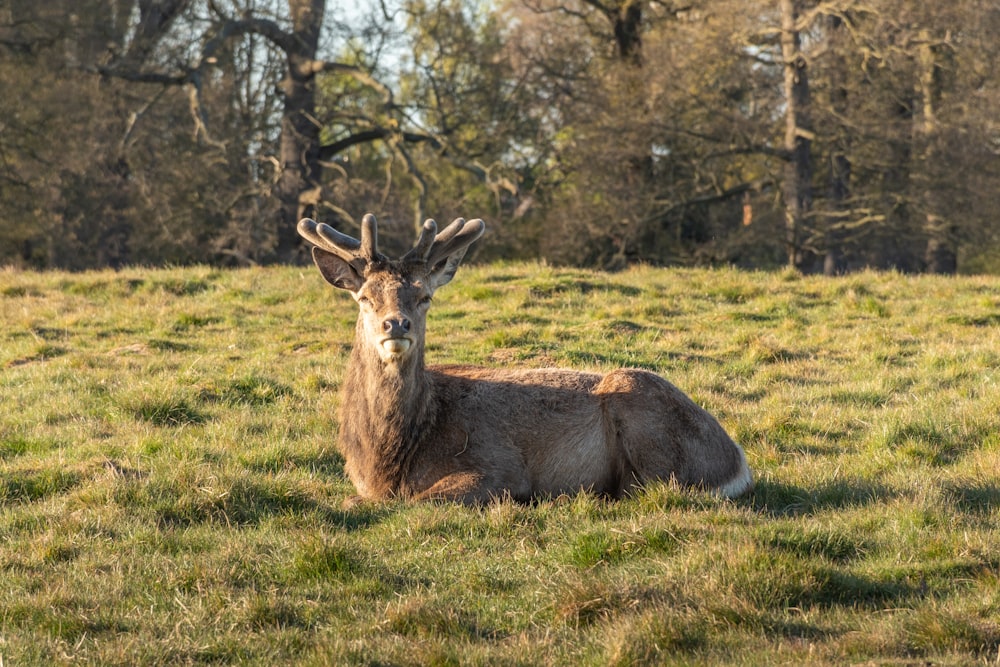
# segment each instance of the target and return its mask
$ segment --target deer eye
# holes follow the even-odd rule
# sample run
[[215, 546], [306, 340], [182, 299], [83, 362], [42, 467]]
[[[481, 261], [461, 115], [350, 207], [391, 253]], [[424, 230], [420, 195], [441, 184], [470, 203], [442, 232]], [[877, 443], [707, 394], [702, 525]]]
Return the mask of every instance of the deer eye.
[[419, 304], [424, 305], [431, 303], [432, 299], [432, 297], [428, 295], [424, 296], [422, 296], [419, 300]]
[[371, 301], [368, 297], [364, 296], [360, 296], [358, 299], [358, 303], [362, 305], [370, 305]]

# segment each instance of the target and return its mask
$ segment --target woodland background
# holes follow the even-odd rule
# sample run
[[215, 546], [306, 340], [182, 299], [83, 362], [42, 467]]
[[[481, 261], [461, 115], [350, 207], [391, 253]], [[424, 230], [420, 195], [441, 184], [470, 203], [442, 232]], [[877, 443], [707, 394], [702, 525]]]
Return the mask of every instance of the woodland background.
[[804, 272], [842, 273], [868, 267], [914, 272], [1000, 272], [1000, 228], [995, 204], [1000, 187], [1000, 7], [995, 0], [920, 2], [913, 0], [377, 0], [371, 2], [299, 0], [0, 0], [0, 265], [63, 269], [197, 263], [240, 265], [303, 260], [294, 222], [309, 215], [350, 232], [367, 210], [379, 215], [382, 246], [391, 252], [409, 244], [422, 218], [483, 217], [491, 230], [477, 252], [480, 259], [527, 258], [612, 269], [635, 262], [767, 268], [789, 264]]

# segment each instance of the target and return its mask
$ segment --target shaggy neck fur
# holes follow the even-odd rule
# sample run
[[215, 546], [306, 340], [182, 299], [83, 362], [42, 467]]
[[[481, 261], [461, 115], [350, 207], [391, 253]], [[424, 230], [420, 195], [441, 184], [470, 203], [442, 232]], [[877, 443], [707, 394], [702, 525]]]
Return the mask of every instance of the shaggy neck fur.
[[359, 322], [342, 392], [340, 444], [352, 475], [358, 476], [370, 495], [384, 497], [406, 492], [401, 486], [415, 454], [425, 435], [432, 430], [436, 409], [433, 385], [424, 372], [423, 347], [417, 344], [402, 362], [384, 362], [367, 341]]

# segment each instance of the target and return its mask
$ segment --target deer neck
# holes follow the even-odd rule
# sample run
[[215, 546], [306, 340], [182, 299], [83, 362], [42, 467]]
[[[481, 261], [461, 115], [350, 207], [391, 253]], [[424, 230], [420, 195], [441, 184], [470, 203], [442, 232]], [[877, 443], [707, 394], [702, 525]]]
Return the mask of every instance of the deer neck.
[[372, 495], [395, 495], [399, 490], [413, 457], [436, 417], [436, 404], [431, 380], [424, 370], [423, 345], [415, 345], [408, 356], [399, 362], [384, 362], [373, 348], [365, 342], [359, 330], [346, 372], [341, 405], [341, 445], [352, 477], [361, 477], [364, 486], [371, 490]]

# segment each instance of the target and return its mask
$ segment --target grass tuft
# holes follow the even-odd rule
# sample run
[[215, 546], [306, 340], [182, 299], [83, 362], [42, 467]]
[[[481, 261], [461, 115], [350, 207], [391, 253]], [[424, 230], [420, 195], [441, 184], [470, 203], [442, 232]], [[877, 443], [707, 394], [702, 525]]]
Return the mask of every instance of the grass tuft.
[[610, 629], [605, 664], [617, 667], [648, 666], [660, 665], [670, 662], [685, 662], [678, 656], [691, 655], [709, 643], [709, 629], [699, 614], [690, 609], [668, 610], [647, 612], [636, 618], [626, 617], [625, 621]]
[[993, 613], [990, 618], [977, 614], [960, 613], [950, 610], [934, 609], [930, 607], [911, 614], [903, 622], [900, 631], [900, 641], [910, 653], [923, 656], [931, 656], [945, 654], [965, 654], [986, 661], [995, 659], [1000, 649], [1000, 624]]
[[122, 408], [135, 419], [143, 421], [156, 426], [171, 427], [200, 424], [207, 422], [207, 416], [194, 405], [188, 398], [181, 396], [151, 397], [140, 397], [127, 397], [122, 402]]
[[262, 376], [251, 375], [246, 377], [226, 381], [217, 387], [204, 389], [201, 394], [201, 399], [209, 401], [218, 401], [233, 407], [240, 406], [260, 407], [272, 404], [281, 398], [292, 395], [292, 389], [288, 386]]
[[72, 471], [47, 468], [45, 469], [17, 469], [6, 472], [0, 479], [0, 502], [35, 502], [43, 500], [52, 496], [62, 494], [80, 484], [82, 480], [80, 474]]
[[295, 576], [296, 581], [311, 581], [322, 582], [334, 580], [348, 580], [355, 576], [360, 575], [363, 571], [363, 564], [357, 554], [326, 539], [313, 539], [298, 550], [291, 566]]
[[419, 638], [450, 638], [454, 640], [464, 640], [491, 636], [491, 632], [479, 626], [474, 617], [460, 609], [444, 604], [439, 601], [418, 596], [390, 606], [383, 624], [385, 628], [394, 633], [408, 637]]

